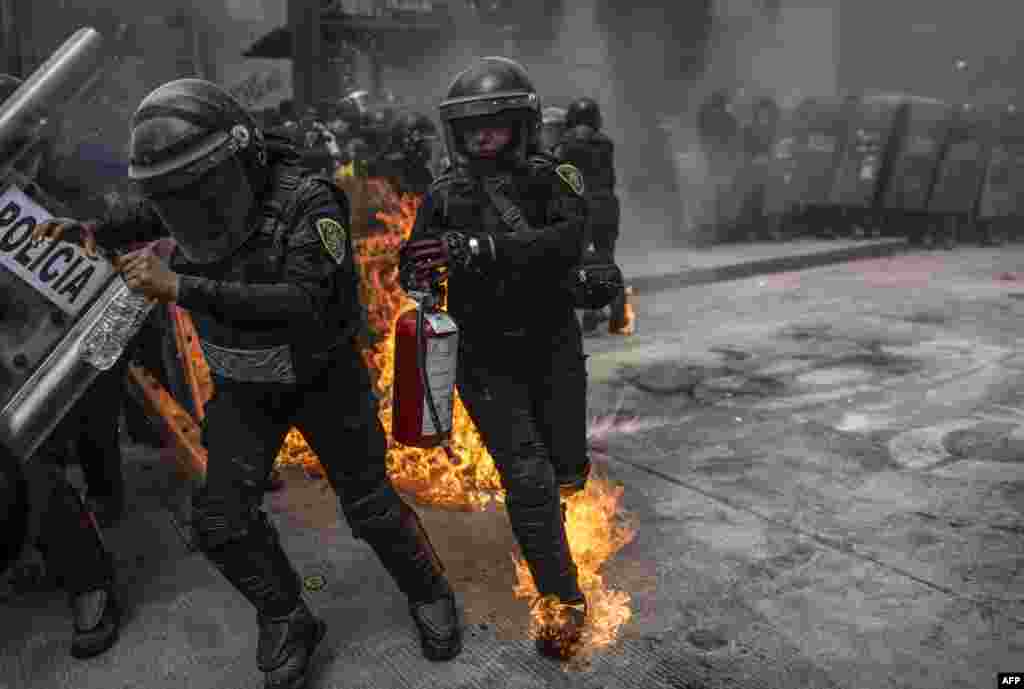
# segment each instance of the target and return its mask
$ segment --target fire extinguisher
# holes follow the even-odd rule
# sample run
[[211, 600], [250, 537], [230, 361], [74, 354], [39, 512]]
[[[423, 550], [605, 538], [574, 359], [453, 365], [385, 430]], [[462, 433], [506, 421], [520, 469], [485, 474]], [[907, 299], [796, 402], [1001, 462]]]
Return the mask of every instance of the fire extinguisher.
[[392, 434], [395, 440], [403, 445], [425, 448], [443, 447], [449, 458], [455, 460], [450, 445], [454, 406], [454, 391], [458, 346], [458, 328], [453, 319], [440, 308], [440, 296], [432, 292], [412, 295], [418, 304], [400, 316], [396, 322], [395, 345], [395, 365], [392, 413]]

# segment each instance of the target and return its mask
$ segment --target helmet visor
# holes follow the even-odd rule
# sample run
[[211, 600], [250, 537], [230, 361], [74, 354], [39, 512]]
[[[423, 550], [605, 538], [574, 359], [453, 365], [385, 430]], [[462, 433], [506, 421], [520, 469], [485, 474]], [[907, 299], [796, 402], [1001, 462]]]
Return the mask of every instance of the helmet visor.
[[144, 195], [148, 198], [189, 261], [196, 263], [211, 263], [224, 259], [241, 245], [248, 236], [248, 215], [253, 203], [252, 191], [240, 161], [236, 158], [231, 158], [212, 169], [191, 184], [168, 191], [142, 189]]
[[449, 99], [441, 103], [440, 109], [441, 119], [446, 120], [461, 118], [468, 118], [492, 115], [509, 110], [527, 109], [539, 113], [540, 107], [539, 99], [535, 93], [527, 92], [517, 92], [497, 95], [490, 97], [475, 96]]

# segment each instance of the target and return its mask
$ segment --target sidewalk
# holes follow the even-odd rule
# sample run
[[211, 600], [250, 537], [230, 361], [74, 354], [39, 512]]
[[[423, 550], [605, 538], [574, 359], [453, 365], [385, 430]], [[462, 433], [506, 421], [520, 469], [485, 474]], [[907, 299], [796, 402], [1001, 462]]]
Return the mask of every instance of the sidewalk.
[[889, 255], [906, 250], [908, 244], [905, 239], [838, 240], [801, 239], [789, 241], [728, 244], [696, 249], [660, 249], [648, 251], [635, 251], [623, 250], [617, 253], [617, 260], [635, 294], [646, 294], [688, 286], [740, 279], [768, 273], [800, 270], [853, 260]]

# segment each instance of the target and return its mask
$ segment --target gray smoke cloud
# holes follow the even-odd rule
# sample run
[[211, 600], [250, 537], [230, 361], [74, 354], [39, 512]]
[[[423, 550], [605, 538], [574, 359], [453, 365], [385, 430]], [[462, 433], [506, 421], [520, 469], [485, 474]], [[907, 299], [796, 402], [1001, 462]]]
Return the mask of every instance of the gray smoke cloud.
[[713, 4], [713, 18], [703, 71], [691, 86], [689, 105], [672, 120], [675, 149], [681, 152], [677, 159], [688, 223], [691, 228], [723, 214], [727, 220], [735, 217], [743, 202], [743, 188], [737, 184], [744, 160], [738, 154], [730, 164], [710, 166], [707, 152], [701, 148], [696, 127], [697, 108], [715, 91], [726, 88], [734, 98], [732, 111], [741, 126], [750, 122], [753, 103], [759, 98], [769, 97], [784, 108], [790, 108], [806, 97], [834, 96], [838, 91], [838, 4], [765, 5], [747, 0], [719, 0]]

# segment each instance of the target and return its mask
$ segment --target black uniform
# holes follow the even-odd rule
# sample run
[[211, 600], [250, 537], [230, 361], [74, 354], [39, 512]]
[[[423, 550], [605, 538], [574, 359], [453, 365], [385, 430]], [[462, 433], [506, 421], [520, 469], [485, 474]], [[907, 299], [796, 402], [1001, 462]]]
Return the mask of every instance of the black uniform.
[[457, 383], [460, 395], [491, 454], [502, 479], [511, 524], [540, 593], [569, 601], [580, 599], [575, 569], [562, 526], [556, 476], [576, 476], [587, 463], [586, 428], [586, 376], [581, 335], [570, 294], [560, 285], [572, 267], [581, 261], [586, 214], [585, 203], [555, 172], [556, 160], [546, 156], [533, 156], [524, 167], [507, 172], [502, 194], [520, 209], [528, 227], [514, 230], [505, 222], [485, 190], [482, 179], [454, 168], [434, 182], [417, 214], [410, 241], [435, 236], [451, 229], [495, 244], [496, 263], [483, 271], [455, 270], [449, 273], [448, 310], [461, 328]]
[[620, 204], [615, 192], [616, 178], [614, 166], [614, 144], [603, 132], [586, 125], [579, 125], [565, 132], [556, 151], [556, 156], [561, 160], [572, 164], [582, 173], [585, 184], [584, 194], [588, 204], [588, 240], [592, 242], [597, 250], [613, 257], [616, 241], [619, 235], [620, 213]]
[[[614, 164], [614, 144], [603, 132], [586, 124], [581, 124], [566, 131], [554, 153], [559, 159], [572, 164], [580, 170], [585, 181], [584, 193], [588, 207], [588, 215], [586, 245], [592, 244], [597, 252], [606, 256], [609, 261], [614, 261], [616, 243], [618, 238], [621, 212], [619, 200], [615, 192], [616, 178]], [[611, 305], [613, 322], [625, 323], [625, 296], [618, 296]]]
[[[321, 461], [353, 533], [368, 542], [411, 603], [435, 600], [449, 589], [414, 511], [401, 500], [388, 480], [385, 467], [386, 440], [377, 413], [377, 401], [355, 340], [362, 318], [351, 238], [345, 234], [340, 252], [328, 253], [316, 224], [326, 219], [347, 227], [349, 210], [345, 199], [326, 179], [310, 176], [296, 166], [297, 158], [291, 154], [272, 163], [268, 187], [258, 200], [261, 211], [250, 216], [260, 225], [238, 250], [221, 262], [191, 264], [178, 249], [171, 258], [171, 268], [181, 275], [178, 304], [190, 310], [216, 386], [202, 425], [202, 440], [209, 453], [207, 482], [195, 502], [195, 523], [201, 547], [229, 581], [257, 607], [262, 625], [258, 662], [265, 672], [283, 663], [291, 649], [284, 648], [288, 626], [275, 630], [264, 621], [279, 619], [297, 608], [302, 587], [260, 505], [266, 480], [288, 430], [296, 425]], [[97, 233], [100, 243], [154, 240], [165, 232], [152, 207], [141, 201], [114, 212]]]
[[395, 120], [387, 146], [370, 169], [370, 176], [385, 178], [400, 193], [409, 193], [420, 195], [426, 193], [433, 178], [430, 166], [432, 155], [430, 140], [436, 136], [436, 131], [430, 119], [415, 113], [406, 113]]

